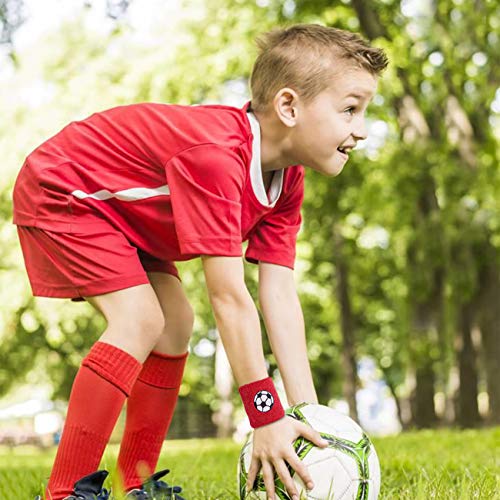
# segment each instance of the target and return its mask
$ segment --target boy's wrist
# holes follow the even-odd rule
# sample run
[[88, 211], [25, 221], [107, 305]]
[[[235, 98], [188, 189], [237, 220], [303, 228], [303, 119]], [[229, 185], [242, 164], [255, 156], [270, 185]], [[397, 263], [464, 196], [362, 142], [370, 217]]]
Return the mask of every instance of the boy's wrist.
[[268, 424], [278, 420], [284, 417], [285, 413], [273, 382], [271, 378], [267, 377], [241, 386], [239, 392], [251, 425], [254, 429]]

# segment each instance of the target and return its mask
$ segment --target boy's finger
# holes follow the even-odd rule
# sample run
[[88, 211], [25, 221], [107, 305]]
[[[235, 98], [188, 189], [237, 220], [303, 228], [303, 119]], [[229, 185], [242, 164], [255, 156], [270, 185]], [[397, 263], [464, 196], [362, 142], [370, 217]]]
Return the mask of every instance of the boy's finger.
[[294, 452], [287, 457], [286, 456], [286, 460], [295, 471], [299, 475], [303, 482], [306, 486], [306, 488], [310, 490], [314, 488], [314, 484], [311, 476], [307, 468], [304, 463], [300, 460], [295, 452]]
[[289, 471], [286, 466], [284, 460], [277, 460], [274, 464], [275, 469], [289, 494], [293, 500], [299, 500], [299, 495], [295, 483], [290, 475]]
[[302, 424], [301, 427], [300, 434], [310, 441], [315, 444], [319, 447], [324, 448], [329, 444], [327, 440], [323, 439], [318, 431], [314, 430], [313, 428], [306, 424]]
[[259, 471], [259, 459], [253, 456], [251, 462], [250, 467], [248, 473], [246, 487], [247, 492], [248, 492], [253, 489], [254, 483], [256, 478]]
[[262, 460], [262, 469], [267, 497], [270, 500], [275, 500], [274, 472], [272, 465], [268, 461]]

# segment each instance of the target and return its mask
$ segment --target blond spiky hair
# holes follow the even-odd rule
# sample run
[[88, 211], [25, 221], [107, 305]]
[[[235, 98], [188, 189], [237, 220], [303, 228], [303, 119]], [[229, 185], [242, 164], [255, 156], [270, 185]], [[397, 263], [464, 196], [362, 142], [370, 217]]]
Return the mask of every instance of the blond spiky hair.
[[256, 40], [260, 52], [253, 67], [250, 84], [252, 93], [252, 109], [256, 111], [264, 111], [271, 102], [278, 90], [285, 87], [293, 88], [306, 103], [329, 87], [336, 72], [343, 69], [347, 66], [364, 69], [374, 75], [378, 75], [388, 66], [388, 60], [383, 50], [373, 47], [356, 33], [315, 24], [299, 24], [283, 29], [274, 30], [263, 35]]

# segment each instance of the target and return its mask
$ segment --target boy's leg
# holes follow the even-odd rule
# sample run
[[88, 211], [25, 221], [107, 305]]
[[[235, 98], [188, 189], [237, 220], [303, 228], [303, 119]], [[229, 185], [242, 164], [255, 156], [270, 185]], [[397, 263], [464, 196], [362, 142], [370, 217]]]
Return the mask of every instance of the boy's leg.
[[72, 493], [74, 483], [82, 477], [95, 471], [98, 467], [104, 450], [125, 400], [130, 393], [145, 360], [149, 353], [160, 337], [164, 323], [163, 314], [155, 293], [151, 285], [145, 284], [86, 299], [103, 314], [107, 321], [107, 327], [100, 339], [92, 348], [83, 361], [72, 388], [66, 420], [63, 433], [47, 488], [47, 498], [58, 500]]
[[189, 341], [192, 333], [193, 321], [192, 309], [185, 295], [180, 282], [176, 277], [163, 273], [148, 273], [148, 277], [161, 305], [165, 319], [164, 331], [150, 356], [148, 357], [127, 401], [127, 417], [125, 430], [118, 459], [118, 467], [126, 490], [140, 487], [145, 477], [154, 472], [162, 446], [174, 412], [186, 360]]

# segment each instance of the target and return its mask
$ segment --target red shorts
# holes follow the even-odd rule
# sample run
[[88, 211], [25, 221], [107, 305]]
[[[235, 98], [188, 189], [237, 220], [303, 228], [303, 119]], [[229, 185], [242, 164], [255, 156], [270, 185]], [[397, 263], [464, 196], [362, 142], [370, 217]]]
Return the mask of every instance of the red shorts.
[[34, 227], [17, 226], [19, 238], [32, 291], [35, 296], [66, 298], [81, 300], [87, 296], [93, 296], [148, 283], [147, 272], [162, 272], [173, 275], [180, 279], [176, 266], [173, 262], [160, 260], [138, 249], [129, 242], [122, 233], [113, 228], [75, 233], [54, 232]]

